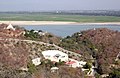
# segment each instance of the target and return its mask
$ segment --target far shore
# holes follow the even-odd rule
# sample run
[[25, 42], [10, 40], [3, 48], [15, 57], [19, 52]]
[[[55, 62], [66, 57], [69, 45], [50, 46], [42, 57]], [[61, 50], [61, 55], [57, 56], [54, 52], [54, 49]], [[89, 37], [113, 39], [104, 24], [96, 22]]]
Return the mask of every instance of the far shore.
[[56, 21], [0, 21], [0, 24], [4, 23], [7, 24], [20, 25], [27, 25], [25, 26], [30, 25], [72, 25], [70, 24], [79, 25], [120, 25], [120, 22], [106, 22], [100, 23], [102, 22], [98, 23], [88, 23], [90, 22], [86, 23], [84, 23], [80, 22], [82, 23], [78, 22], [70, 22]]

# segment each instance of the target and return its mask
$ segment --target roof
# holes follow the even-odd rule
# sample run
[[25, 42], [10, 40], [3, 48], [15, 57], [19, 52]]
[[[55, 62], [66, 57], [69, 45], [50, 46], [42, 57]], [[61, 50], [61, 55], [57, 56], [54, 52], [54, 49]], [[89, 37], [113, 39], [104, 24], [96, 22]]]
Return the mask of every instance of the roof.
[[66, 64], [70, 65], [76, 63], [75, 61], [69, 61], [71, 62], [66, 62]]
[[9, 24], [7, 27], [7, 29], [10, 29], [15, 30], [15, 28], [11, 25], [13, 24]]
[[69, 56], [67, 54], [62, 52], [58, 50], [46, 50], [48, 51], [43, 51], [42, 53], [44, 56], [47, 55], [53, 56], [58, 55], [65, 56]]
[[41, 64], [40, 59], [41, 58], [34, 58], [36, 59], [32, 59], [32, 61], [35, 66]]
[[81, 61], [79, 61], [79, 63], [85, 65], [86, 63], [87, 62]]
[[51, 70], [58, 70], [60, 68], [56, 67], [52, 67]]

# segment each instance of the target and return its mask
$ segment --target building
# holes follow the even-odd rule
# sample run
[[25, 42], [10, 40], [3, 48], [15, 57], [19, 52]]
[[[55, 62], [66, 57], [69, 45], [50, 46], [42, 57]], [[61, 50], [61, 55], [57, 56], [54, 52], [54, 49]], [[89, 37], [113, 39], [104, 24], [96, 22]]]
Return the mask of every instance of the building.
[[41, 64], [40, 58], [34, 58], [36, 59], [32, 59], [32, 63], [36, 66]]
[[88, 62], [80, 61], [79, 62], [79, 66], [82, 67]]
[[52, 67], [51, 70], [51, 72], [55, 72], [56, 71], [60, 69], [57, 67]]
[[47, 33], [43, 32], [38, 32], [38, 34], [41, 36], [43, 36]]
[[15, 28], [11, 25], [13, 24], [9, 24], [6, 28], [6, 29], [10, 29], [15, 31]]
[[75, 68], [78, 67], [84, 67], [82, 66], [86, 64], [86, 62], [74, 60], [74, 59], [69, 58], [69, 61], [65, 63], [71, 67]]
[[24, 35], [25, 33], [25, 31], [24, 30], [19, 28], [19, 29], [14, 28], [11, 24], [7, 25], [8, 24], [0, 24], [0, 36], [3, 37], [20, 37]]
[[37, 33], [41, 36], [43, 36], [48, 32], [44, 32], [41, 30], [37, 31], [37, 30], [32, 31], [35, 33]]
[[42, 53], [45, 59], [49, 59], [49, 60], [57, 62], [62, 61], [63, 61], [67, 62], [68, 60], [68, 55], [67, 54], [62, 52], [58, 50], [46, 50], [48, 51], [43, 51]]

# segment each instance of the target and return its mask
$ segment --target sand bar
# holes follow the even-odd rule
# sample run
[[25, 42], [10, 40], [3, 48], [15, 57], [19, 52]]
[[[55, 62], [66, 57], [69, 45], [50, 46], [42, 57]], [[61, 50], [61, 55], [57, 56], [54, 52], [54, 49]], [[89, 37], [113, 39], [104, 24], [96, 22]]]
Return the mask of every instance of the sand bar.
[[77, 22], [65, 22], [51, 21], [0, 21], [0, 25], [2, 23], [8, 24], [12, 23], [10, 24], [17, 25], [62, 25], [71, 24], [75, 24]]
[[120, 22], [111, 22], [97, 23], [85, 23], [73, 22], [69, 22], [55, 21], [0, 21], [0, 25], [2, 23], [8, 24], [12, 23], [10, 24], [17, 25], [69, 25], [73, 24], [76, 25], [74, 24], [79, 25], [120, 25]]

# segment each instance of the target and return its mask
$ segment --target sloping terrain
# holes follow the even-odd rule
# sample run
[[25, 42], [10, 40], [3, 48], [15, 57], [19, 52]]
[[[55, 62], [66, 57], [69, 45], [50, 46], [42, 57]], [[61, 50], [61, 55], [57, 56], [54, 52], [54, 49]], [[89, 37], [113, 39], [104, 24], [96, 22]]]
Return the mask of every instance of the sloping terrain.
[[[97, 69], [99, 74], [104, 74], [109, 73], [111, 72], [111, 68], [116, 66], [116, 62], [115, 60], [117, 56], [120, 51], [120, 32], [107, 29], [108, 28], [100, 28], [96, 29], [93, 29], [85, 31], [79, 32], [76, 33], [71, 36], [68, 36], [62, 40], [62, 42], [58, 45], [66, 49], [75, 51], [76, 52], [82, 54], [85, 60], [88, 59], [89, 62], [91, 60], [89, 59], [94, 59]], [[118, 68], [120, 65], [117, 65]], [[92, 56], [93, 58], [90, 57]]]
[[[57, 48], [51, 45], [48, 46], [46, 43], [46, 45], [41, 43], [42, 44], [38, 43], [32, 42], [32, 40], [24, 41], [22, 41], [18, 39], [13, 39], [10, 38], [6, 39], [0, 39], [0, 78], [7, 78], [5, 77], [10, 78], [49, 78], [47, 77], [52, 78], [65, 78], [63, 77], [72, 78], [79, 78], [84, 75], [80, 75], [82, 74], [82, 72], [80, 68], [78, 69], [67, 67], [63, 65], [60, 65], [59, 68], [61, 70], [57, 71], [59, 73], [52, 73], [50, 69], [52, 65], [53, 67], [54, 65], [54, 64], [48, 60], [45, 60], [43, 57], [41, 52], [47, 50], [53, 50], [51, 49], [55, 50], [56, 49], [57, 51]], [[31, 60], [36, 57], [40, 57], [41, 59], [42, 64], [36, 67], [32, 64], [31, 65]], [[21, 70], [21, 68], [26, 68], [27, 66], [28, 70], [29, 71]], [[59, 65], [58, 63], [57, 65]], [[64, 72], [64, 76], [63, 74]], [[78, 72], [80, 73], [77, 73]]]

